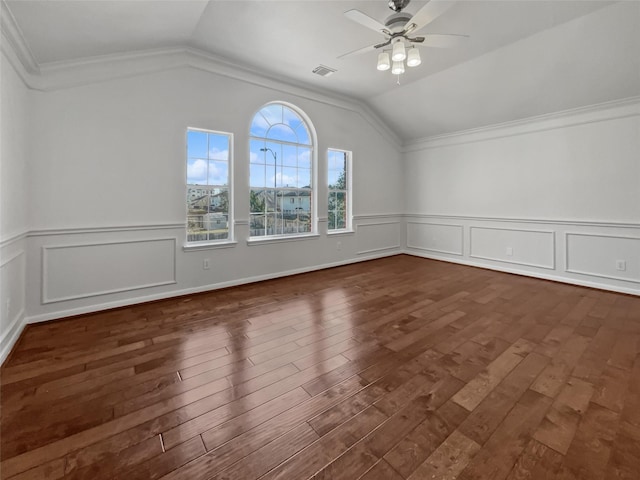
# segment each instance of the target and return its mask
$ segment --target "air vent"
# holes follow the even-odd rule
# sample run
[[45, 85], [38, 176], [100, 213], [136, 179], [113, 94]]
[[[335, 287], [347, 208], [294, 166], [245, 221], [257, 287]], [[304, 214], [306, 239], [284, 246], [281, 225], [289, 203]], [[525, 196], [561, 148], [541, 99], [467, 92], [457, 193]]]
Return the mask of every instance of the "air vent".
[[338, 70], [322, 65], [317, 66], [319, 67], [314, 68], [312, 72], [316, 74], [321, 76], [326, 77], [332, 74]]

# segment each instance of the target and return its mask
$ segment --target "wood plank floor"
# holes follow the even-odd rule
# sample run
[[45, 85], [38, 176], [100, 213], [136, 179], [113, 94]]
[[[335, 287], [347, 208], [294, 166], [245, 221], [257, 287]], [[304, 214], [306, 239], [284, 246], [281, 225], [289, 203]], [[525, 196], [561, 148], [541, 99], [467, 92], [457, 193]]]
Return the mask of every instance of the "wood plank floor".
[[281, 279], [30, 326], [1, 372], [1, 477], [5, 479], [283, 479], [412, 480], [421, 479], [560, 479], [640, 479], [640, 298], [402, 255]]

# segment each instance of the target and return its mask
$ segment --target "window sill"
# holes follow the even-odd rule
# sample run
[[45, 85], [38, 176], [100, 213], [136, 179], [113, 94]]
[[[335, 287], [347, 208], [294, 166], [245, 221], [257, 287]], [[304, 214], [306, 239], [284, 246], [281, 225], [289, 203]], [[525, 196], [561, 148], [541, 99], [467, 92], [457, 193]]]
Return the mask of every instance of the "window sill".
[[351, 235], [356, 234], [355, 230], [351, 229], [341, 229], [339, 230], [329, 230], [327, 233], [328, 236]]
[[189, 244], [183, 245], [183, 251], [186, 252], [205, 250], [217, 249], [226, 248], [231, 248], [236, 246], [238, 242], [236, 241], [227, 241], [223, 242], [215, 243], [193, 244]]
[[291, 236], [269, 236], [256, 238], [252, 238], [247, 240], [247, 245], [250, 246], [275, 243], [290, 242], [312, 239], [316, 239], [321, 236], [318, 234], [312, 233], [310, 234], [299, 235]]

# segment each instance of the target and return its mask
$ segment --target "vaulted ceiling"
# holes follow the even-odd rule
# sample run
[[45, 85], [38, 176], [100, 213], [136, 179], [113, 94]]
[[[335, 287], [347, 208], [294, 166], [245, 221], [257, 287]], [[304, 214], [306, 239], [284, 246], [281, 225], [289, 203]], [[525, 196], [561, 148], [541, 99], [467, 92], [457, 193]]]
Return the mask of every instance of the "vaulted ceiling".
[[[200, 0], [43, 0], [39, 1], [9, 0], [5, 2], [35, 62], [41, 67], [60, 66], [84, 59], [131, 52], [183, 46], [197, 49], [276, 78], [335, 95], [351, 97], [370, 106], [404, 142], [418, 139], [582, 106], [640, 95], [640, 1], [494, 0], [458, 1], [419, 33], [452, 33], [470, 35], [468, 40], [453, 48], [421, 48], [423, 64], [398, 77], [375, 70], [377, 51], [339, 59], [339, 55], [381, 41], [383, 36], [347, 19], [343, 12], [355, 8], [381, 22], [392, 13], [385, 0], [359, 1], [301, 0], [296, 1]], [[316, 76], [311, 70], [321, 64], [338, 70], [329, 77]], [[413, 14], [427, 2], [412, 0], [405, 11]]]

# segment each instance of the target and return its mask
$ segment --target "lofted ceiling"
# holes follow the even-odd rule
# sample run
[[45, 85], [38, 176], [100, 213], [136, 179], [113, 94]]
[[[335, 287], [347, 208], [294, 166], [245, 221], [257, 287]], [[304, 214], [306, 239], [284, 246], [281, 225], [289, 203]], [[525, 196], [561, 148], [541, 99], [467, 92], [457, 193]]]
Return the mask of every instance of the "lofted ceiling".
[[[408, 141], [587, 105], [640, 95], [640, 2], [569, 0], [485, 0], [459, 1], [419, 33], [452, 33], [469, 35], [469, 39], [455, 48], [421, 48], [423, 63], [400, 77], [375, 70], [377, 51], [339, 59], [339, 55], [380, 41], [384, 37], [344, 17], [344, 12], [355, 8], [382, 22], [391, 14], [386, 1], [276, 0], [5, 0], [8, 7], [36, 63], [42, 67], [107, 55], [180, 46], [195, 48], [287, 82], [354, 98], [370, 106], [403, 141]], [[338, 70], [329, 77], [316, 76], [311, 70], [321, 64]], [[415, 14], [427, 1], [412, 0], [405, 11]]]

